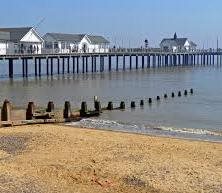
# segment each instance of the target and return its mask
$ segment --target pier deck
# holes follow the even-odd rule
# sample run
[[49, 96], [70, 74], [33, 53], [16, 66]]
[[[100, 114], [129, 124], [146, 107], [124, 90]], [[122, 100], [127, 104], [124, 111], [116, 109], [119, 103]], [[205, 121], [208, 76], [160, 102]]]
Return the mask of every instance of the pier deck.
[[[122, 70], [126, 70], [126, 63], [129, 67], [129, 69], [164, 67], [172, 66], [176, 66], [215, 65], [222, 65], [222, 50], [210, 51], [176, 52], [145, 51], [129, 51], [124, 51], [113, 52], [103, 53], [77, 53], [57, 54], [53, 53], [49, 54], [29, 54], [7, 55], [0, 55], [0, 60], [8, 61], [8, 74], [9, 78], [13, 78], [14, 74], [13, 66], [15, 61], [22, 61], [22, 74], [24, 78], [29, 76], [28, 66], [32, 65], [35, 70], [35, 76], [42, 76], [42, 68], [46, 66], [46, 75], [62, 74], [67, 73], [80, 73], [97, 72], [98, 68], [100, 73], [105, 71], [105, 66], [107, 67], [108, 71], [112, 71], [114, 65], [116, 71], [120, 70], [120, 57], [122, 60]], [[54, 66], [57, 65], [57, 72], [54, 71]], [[29, 64], [30, 60], [32, 62]]]

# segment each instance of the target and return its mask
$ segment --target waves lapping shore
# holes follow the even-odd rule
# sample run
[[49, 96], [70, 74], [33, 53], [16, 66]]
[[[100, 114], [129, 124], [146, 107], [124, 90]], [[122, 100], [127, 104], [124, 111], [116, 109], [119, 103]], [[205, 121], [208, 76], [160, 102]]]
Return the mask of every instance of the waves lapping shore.
[[202, 129], [196, 128], [180, 128], [172, 127], [158, 126], [144, 125], [123, 123], [111, 120], [97, 119], [82, 119], [82, 120], [78, 122], [73, 122], [66, 125], [87, 128], [100, 129], [116, 131], [127, 132], [152, 135], [162, 136], [190, 139], [209, 141], [222, 142], [222, 132], [219, 131], [219, 129], [212, 130], [210, 129], [200, 128]]

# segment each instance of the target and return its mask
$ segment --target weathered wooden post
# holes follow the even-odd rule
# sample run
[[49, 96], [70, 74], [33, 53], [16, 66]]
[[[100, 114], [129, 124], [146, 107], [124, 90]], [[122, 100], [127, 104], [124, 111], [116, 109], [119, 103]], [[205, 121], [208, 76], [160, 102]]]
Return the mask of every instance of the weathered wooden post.
[[121, 101], [120, 105], [120, 109], [123, 110], [125, 110], [125, 102], [123, 101]]
[[113, 110], [113, 103], [111, 102], [109, 102], [107, 108], [107, 110]]
[[98, 101], [95, 101], [95, 110], [100, 113], [102, 111], [101, 106], [101, 105], [100, 101], [96, 100]]
[[150, 99], [148, 101], [150, 105], [152, 102], [152, 98], [148, 98]]
[[144, 106], [144, 100], [141, 100], [140, 102], [140, 106]]
[[87, 108], [87, 103], [86, 102], [82, 102], [81, 104], [80, 115], [81, 117], [85, 117], [88, 111]]
[[33, 116], [35, 111], [35, 107], [34, 102], [29, 102], [28, 104], [28, 108], [26, 110], [26, 120], [32, 120], [33, 118]]
[[131, 104], [131, 108], [135, 108], [136, 106], [135, 101], [132, 101]]
[[69, 119], [71, 116], [71, 105], [69, 101], [66, 101], [64, 107], [63, 116], [65, 119]]
[[1, 110], [1, 121], [10, 121], [11, 119], [11, 108], [12, 110], [11, 103], [7, 100], [5, 100], [3, 104], [3, 106]]
[[54, 103], [51, 101], [49, 101], [47, 107], [46, 112], [53, 112], [54, 110]]

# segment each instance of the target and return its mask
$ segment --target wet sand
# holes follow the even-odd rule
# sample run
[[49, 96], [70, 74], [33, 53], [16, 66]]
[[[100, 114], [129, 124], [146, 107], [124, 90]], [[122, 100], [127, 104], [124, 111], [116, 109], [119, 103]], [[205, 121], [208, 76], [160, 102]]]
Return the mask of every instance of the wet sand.
[[222, 144], [218, 143], [203, 142], [156, 137], [152, 137], [143, 135], [84, 129], [75, 128], [61, 125], [32, 125], [10, 128], [0, 128], [0, 193], [15, 193], [26, 192], [47, 193], [54, 192], [69, 193], [73, 192], [86, 193], [109, 192], [113, 193], [122, 192], [128, 193], [141, 192], [151, 193], [182, 192], [192, 193], [193, 192], [222, 192]]

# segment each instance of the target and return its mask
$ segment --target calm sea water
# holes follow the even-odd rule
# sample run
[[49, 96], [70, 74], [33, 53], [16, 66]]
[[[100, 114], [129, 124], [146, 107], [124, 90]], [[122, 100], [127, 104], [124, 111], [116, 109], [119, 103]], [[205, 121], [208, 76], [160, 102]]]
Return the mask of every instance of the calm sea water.
[[[92, 108], [93, 96], [97, 95], [105, 107], [109, 101], [114, 101], [114, 106], [118, 107], [121, 100], [126, 101], [127, 110], [123, 112], [119, 111], [105, 112], [98, 119], [87, 119], [75, 124], [82, 126], [113, 129], [159, 135], [169, 135], [173, 136], [222, 141], [222, 67], [188, 67], [184, 68], [180, 67], [172, 68], [161, 68], [122, 72], [116, 72], [100, 74], [53, 76], [53, 77], [32, 78], [28, 80], [24, 79], [6, 80], [3, 76], [0, 85], [0, 102], [6, 98], [10, 99], [16, 106], [25, 106], [29, 101], [33, 101], [40, 106], [45, 106], [49, 100], [54, 100], [56, 107], [63, 107], [64, 101], [67, 100], [71, 101], [73, 109], [79, 108], [81, 101], [87, 101], [90, 109]], [[180, 97], [170, 98], [171, 92], [183, 91], [190, 88], [194, 88], [194, 94], [186, 97]], [[161, 102], [154, 101], [152, 105], [148, 105], [147, 101], [149, 97], [156, 98], [157, 94], [161, 96]], [[132, 100], [136, 101], [138, 107], [132, 111], [129, 107]], [[144, 108], [139, 108], [139, 101], [142, 99], [146, 100]], [[166, 92], [170, 97], [164, 101], [163, 96]]]

